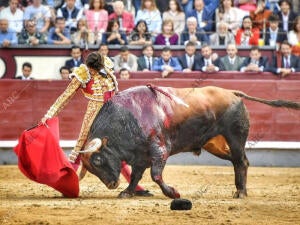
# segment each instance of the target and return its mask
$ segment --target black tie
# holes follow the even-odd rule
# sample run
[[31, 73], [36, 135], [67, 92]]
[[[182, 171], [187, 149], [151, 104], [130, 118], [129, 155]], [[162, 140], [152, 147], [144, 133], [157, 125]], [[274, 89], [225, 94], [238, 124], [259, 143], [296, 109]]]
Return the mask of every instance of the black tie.
[[148, 59], [148, 70], [151, 70], [151, 60], [149, 56]]

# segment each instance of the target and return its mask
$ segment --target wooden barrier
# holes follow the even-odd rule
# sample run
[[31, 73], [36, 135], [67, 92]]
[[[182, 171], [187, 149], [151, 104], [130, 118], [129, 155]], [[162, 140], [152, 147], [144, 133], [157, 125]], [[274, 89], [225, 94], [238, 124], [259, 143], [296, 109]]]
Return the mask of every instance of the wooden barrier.
[[[300, 74], [291, 75], [285, 79], [281, 79], [271, 74], [249, 74], [245, 73], [227, 74], [229, 73], [210, 74], [190, 73], [182, 75], [182, 73], [175, 73], [168, 78], [160, 78], [160, 73], [152, 73], [152, 76], [157, 78], [149, 78], [150, 74], [138, 73], [132, 75], [136, 78], [129, 80], [119, 80], [120, 91], [136, 85], [144, 85], [148, 83], [161, 86], [184, 87], [200, 87], [210, 85], [231, 89], [238, 89], [250, 95], [268, 99], [289, 99], [300, 102]], [[0, 83], [0, 140], [16, 140], [20, 133], [25, 129], [35, 125], [40, 119], [67, 85], [68, 81], [57, 80], [53, 81], [23, 81], [19, 80], [3, 79]], [[300, 141], [300, 111], [289, 110], [282, 108], [274, 108], [260, 103], [243, 100], [249, 109], [251, 126], [249, 138], [252, 142], [263, 141]], [[87, 101], [79, 91], [71, 101], [59, 115], [61, 139], [68, 140], [72, 140], [76, 139], [80, 129], [82, 119], [86, 108]], [[226, 80], [226, 76], [231, 77]], [[259, 79], [249, 79], [254, 77]]]

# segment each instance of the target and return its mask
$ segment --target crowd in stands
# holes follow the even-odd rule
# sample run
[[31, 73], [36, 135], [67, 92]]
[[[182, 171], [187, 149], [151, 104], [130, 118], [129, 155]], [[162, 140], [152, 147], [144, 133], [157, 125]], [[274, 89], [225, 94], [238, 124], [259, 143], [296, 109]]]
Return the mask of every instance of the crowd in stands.
[[[20, 44], [27, 45], [38, 45], [43, 44], [76, 46], [71, 50], [73, 59], [66, 66], [69, 70], [76, 65], [74, 59], [80, 49], [89, 45], [95, 45], [107, 48], [111, 45], [120, 45], [120, 54], [114, 57], [115, 68], [118, 73], [122, 68], [130, 71], [146, 70], [161, 71], [164, 78], [172, 71], [193, 71], [216, 72], [224, 70], [249, 71], [268, 71], [278, 74], [288, 74], [284, 69], [280, 70], [279, 60], [286, 66], [284, 56], [280, 60], [274, 58], [289, 53], [289, 66], [291, 72], [300, 70], [300, 13], [293, 11], [293, 0], [167, 0], [163, 1], [151, 0], [65, 0], [8, 0], [7, 5], [1, 5], [0, 12], [0, 47], [7, 47]], [[280, 54], [272, 59], [266, 59], [260, 55], [260, 49], [256, 46], [271, 46], [279, 50]], [[172, 56], [172, 52], [169, 46], [185, 45], [185, 53], [179, 57]], [[143, 55], [138, 57], [129, 52], [127, 45], [138, 45], [143, 47]], [[219, 57], [211, 51], [214, 46], [221, 46], [227, 49], [227, 56]], [[249, 47], [249, 58], [238, 57], [237, 49], [240, 45]], [[153, 45], [164, 45], [160, 57], [154, 59], [153, 54], [154, 50]], [[201, 46], [201, 50], [198, 54], [195, 48]], [[279, 69], [275, 69], [275, 64]]]

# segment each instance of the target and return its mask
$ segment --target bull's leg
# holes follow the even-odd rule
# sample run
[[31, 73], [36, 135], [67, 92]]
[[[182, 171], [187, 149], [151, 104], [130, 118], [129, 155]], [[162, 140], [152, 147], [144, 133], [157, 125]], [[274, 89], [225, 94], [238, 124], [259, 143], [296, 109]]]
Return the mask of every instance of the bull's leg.
[[242, 155], [244, 156], [242, 156], [237, 159], [233, 159], [233, 162], [235, 174], [235, 183], [237, 190], [234, 195], [233, 197], [236, 198], [243, 198], [246, 196], [247, 196], [246, 184], [247, 180], [247, 172], [249, 164], [248, 160], [245, 154]]
[[131, 180], [129, 186], [123, 191], [120, 193], [118, 197], [121, 198], [128, 198], [134, 196], [135, 191], [136, 187], [141, 179], [143, 174], [146, 169], [146, 165], [145, 167], [138, 167], [134, 166], [132, 167]]

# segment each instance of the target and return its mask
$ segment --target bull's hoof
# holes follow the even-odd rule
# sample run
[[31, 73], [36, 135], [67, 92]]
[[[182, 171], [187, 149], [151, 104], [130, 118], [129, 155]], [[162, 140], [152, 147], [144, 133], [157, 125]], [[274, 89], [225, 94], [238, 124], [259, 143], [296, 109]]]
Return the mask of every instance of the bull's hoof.
[[134, 193], [130, 193], [125, 191], [124, 191], [120, 192], [120, 194], [118, 196], [118, 198], [124, 198], [122, 199], [126, 198], [130, 198], [134, 196]]
[[246, 197], [247, 197], [247, 193], [244, 191], [236, 191], [233, 196], [233, 198], [235, 198], [238, 199], [236, 198], [242, 199]]

